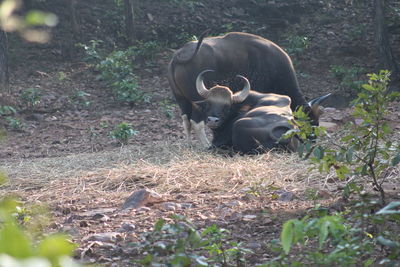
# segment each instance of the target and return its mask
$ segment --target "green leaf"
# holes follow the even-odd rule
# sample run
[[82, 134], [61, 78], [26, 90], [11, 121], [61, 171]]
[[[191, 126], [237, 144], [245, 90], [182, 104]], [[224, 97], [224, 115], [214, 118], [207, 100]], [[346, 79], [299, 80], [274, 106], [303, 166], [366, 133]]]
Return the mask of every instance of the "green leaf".
[[155, 223], [154, 230], [156, 232], [160, 232], [162, 229], [165, 223], [165, 220], [164, 219], [160, 219]]
[[378, 242], [383, 245], [391, 248], [399, 248], [400, 246], [400, 244], [398, 242], [394, 242], [394, 241], [388, 239], [381, 236], [378, 236], [377, 239]]
[[289, 220], [284, 223], [283, 228], [281, 234], [281, 243], [284, 251], [287, 255], [289, 253], [294, 237], [294, 220]]
[[347, 166], [341, 165], [343, 166], [339, 166], [341, 167], [335, 169], [336, 173], [340, 180], [341, 179], [345, 179], [346, 175], [350, 172]]
[[391, 164], [394, 166], [398, 164], [399, 162], [400, 164], [400, 151], [392, 160]]
[[366, 90], [371, 92], [376, 91], [376, 88], [369, 84], [364, 84], [363, 83], [362, 88], [366, 89]]
[[395, 210], [395, 208], [400, 207], [400, 201], [396, 201], [389, 203], [389, 204], [377, 212], [376, 214], [384, 214], [382, 215], [389, 214], [400, 214], [400, 210]]
[[300, 158], [302, 158], [303, 157], [304, 149], [305, 148], [303, 143], [299, 144], [297, 151], [298, 153]]
[[351, 148], [349, 148], [348, 152], [347, 150], [345, 157], [346, 155], [346, 161], [349, 163], [351, 163], [353, 159], [353, 149]]
[[322, 248], [322, 246], [328, 236], [329, 232], [328, 229], [330, 225], [330, 222], [327, 220], [323, 220], [322, 224], [320, 225], [319, 232], [319, 247]]
[[14, 222], [10, 221], [2, 225], [2, 229], [0, 231], [0, 254], [4, 253], [16, 258], [26, 258], [32, 255], [32, 250], [31, 243], [26, 234], [21, 230]]
[[66, 236], [58, 234], [57, 234], [46, 237], [44, 240], [43, 239], [40, 243], [38, 247], [38, 253], [39, 255], [49, 259], [52, 263], [54, 265], [56, 265], [59, 260], [62, 256], [70, 256], [72, 253], [75, 247], [72, 243], [68, 241]]
[[321, 160], [323, 157], [324, 151], [323, 153], [323, 148], [319, 146], [315, 147], [315, 148], [313, 152], [314, 155], [317, 160]]

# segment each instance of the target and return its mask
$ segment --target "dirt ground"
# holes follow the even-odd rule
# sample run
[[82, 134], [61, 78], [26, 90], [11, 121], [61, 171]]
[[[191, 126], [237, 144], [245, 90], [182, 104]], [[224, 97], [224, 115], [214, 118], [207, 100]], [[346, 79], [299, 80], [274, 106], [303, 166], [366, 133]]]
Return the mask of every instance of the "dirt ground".
[[[15, 194], [29, 204], [42, 204], [47, 206], [54, 221], [50, 226], [51, 231], [67, 232], [79, 246], [75, 256], [85, 262], [94, 262], [112, 266], [134, 266], [132, 260], [141, 257], [129, 243], [140, 241], [142, 233], [150, 231], [159, 218], [169, 219], [172, 214], [183, 214], [201, 228], [214, 224], [230, 230], [234, 239], [253, 251], [248, 257], [249, 267], [265, 262], [273, 256], [267, 244], [279, 236], [282, 223], [289, 218], [301, 217], [310, 212], [317, 203], [333, 211], [340, 211], [344, 204], [340, 194], [343, 183], [330, 174], [322, 174], [309, 170], [310, 165], [293, 154], [272, 151], [262, 155], [229, 157], [192, 147], [187, 147], [184, 141], [179, 111], [171, 95], [165, 72], [172, 53], [170, 46], [156, 55], [156, 67], [138, 69], [139, 89], [151, 95], [151, 100], [130, 106], [116, 102], [109, 88], [96, 78], [96, 70], [81, 58], [69, 61], [61, 60], [50, 44], [50, 50], [39, 46], [24, 44], [15, 49], [26, 62], [20, 59], [11, 68], [11, 93], [0, 95], [2, 105], [12, 105], [19, 110], [16, 116], [24, 125], [18, 130], [12, 130], [2, 118], [0, 122], [6, 129], [6, 136], [2, 141], [0, 149], [1, 166], [8, 175], [9, 182], [0, 187], [0, 194]], [[308, 99], [332, 91], [342, 93], [334, 86], [335, 80], [329, 74], [329, 66], [338, 62], [362, 62], [367, 57], [349, 56], [343, 48], [351, 48], [354, 42], [369, 43], [371, 39], [334, 43], [341, 38], [339, 28], [350, 31], [349, 23], [355, 19], [351, 15], [349, 20], [342, 20], [334, 24], [307, 26], [302, 32], [315, 34], [309, 49], [296, 60], [299, 81]], [[149, 189], [161, 194], [160, 199], [141, 208], [124, 211], [121, 206], [131, 194], [139, 189]], [[138, 133], [130, 139], [127, 145], [121, 146], [108, 135], [119, 122], [129, 122]], [[322, 121], [336, 124], [329, 131], [334, 132], [349, 119], [350, 109], [327, 108]], [[41, 91], [40, 103], [33, 107], [22, 104], [18, 96], [28, 88], [35, 88]], [[395, 132], [400, 133], [400, 104], [392, 103], [390, 121]], [[392, 169], [390, 176], [391, 191], [398, 191], [399, 169]], [[363, 66], [368, 70], [377, 63], [372, 51], [367, 49], [369, 61]], [[327, 12], [332, 15], [345, 16], [341, 8], [333, 6]], [[150, 13], [163, 24], [160, 10]], [[233, 26], [247, 25], [240, 17]], [[197, 19], [204, 24], [204, 15], [200, 14]], [[78, 92], [85, 92], [85, 96], [79, 96]], [[231, 11], [229, 4], [225, 10]], [[235, 10], [238, 16], [242, 11]]]

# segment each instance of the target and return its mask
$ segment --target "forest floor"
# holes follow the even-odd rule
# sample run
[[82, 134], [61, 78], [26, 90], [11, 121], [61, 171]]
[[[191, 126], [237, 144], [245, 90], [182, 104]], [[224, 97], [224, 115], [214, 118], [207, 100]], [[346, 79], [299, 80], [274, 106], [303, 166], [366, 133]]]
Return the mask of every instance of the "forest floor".
[[[174, 214], [184, 215], [200, 229], [214, 224], [230, 230], [232, 239], [242, 242], [243, 246], [252, 250], [247, 259], [250, 267], [265, 262], [273, 255], [268, 245], [272, 239], [279, 238], [282, 223], [287, 219], [301, 217], [312, 212], [317, 203], [333, 211], [340, 211], [344, 203], [341, 194], [344, 182], [337, 179], [332, 173], [321, 174], [315, 170], [309, 170], [311, 165], [294, 154], [272, 151], [263, 155], [247, 156], [217, 154], [195, 147], [187, 147], [184, 140], [179, 111], [172, 98], [166, 77], [165, 70], [172, 53], [168, 48], [156, 54], [157, 68], [139, 70], [139, 88], [152, 97], [150, 101], [129, 106], [116, 102], [110, 89], [102, 82], [96, 79], [97, 73], [93, 66], [81, 60], [70, 62], [55, 60], [57, 55], [37, 46], [25, 44], [17, 52], [26, 59], [13, 65], [11, 81], [11, 94], [1, 96], [3, 103], [19, 107], [16, 117], [24, 124], [17, 129], [8, 128], [0, 149], [1, 166], [7, 174], [9, 181], [0, 187], [0, 193], [10, 193], [33, 205], [42, 204], [47, 206], [54, 222], [49, 226], [52, 232], [60, 231], [68, 233], [79, 246], [75, 257], [87, 262], [96, 262], [111, 266], [134, 266], [131, 260], [140, 258], [131, 243], [141, 241], [141, 234], [152, 230], [155, 222], [161, 218], [171, 221], [170, 216]], [[308, 98], [320, 95], [331, 90], [335, 81], [329, 74], [329, 65], [323, 55], [320, 40], [313, 43], [306, 54], [299, 59], [299, 80]], [[148, 189], [159, 193], [160, 197], [141, 208], [124, 211], [121, 206], [131, 194], [139, 189]], [[336, 124], [328, 130], [333, 132], [350, 119], [351, 108], [328, 108], [321, 121]], [[108, 135], [119, 122], [129, 122], [138, 133], [130, 139], [128, 144], [122, 146]], [[32, 87], [41, 91], [40, 102], [35, 105], [21, 103], [20, 93]], [[390, 120], [395, 132], [400, 133], [400, 103], [392, 103]], [[392, 183], [388, 183], [388, 190], [398, 192], [400, 168], [391, 171]], [[326, 43], [336, 36], [328, 32], [334, 26], [330, 26], [317, 34], [327, 34]], [[338, 51], [338, 55], [330, 54], [333, 58], [342, 56]], [[332, 46], [330, 51], [336, 52], [337, 47]], [[367, 70], [374, 62], [368, 61]]]

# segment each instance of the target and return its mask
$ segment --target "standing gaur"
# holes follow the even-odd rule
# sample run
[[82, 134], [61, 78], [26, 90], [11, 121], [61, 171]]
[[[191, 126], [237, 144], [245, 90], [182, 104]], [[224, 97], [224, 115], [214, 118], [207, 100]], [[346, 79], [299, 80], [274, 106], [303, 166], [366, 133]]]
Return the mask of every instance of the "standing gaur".
[[291, 99], [287, 96], [270, 93], [265, 94], [252, 91], [250, 83], [247, 78], [237, 75], [244, 83], [243, 89], [237, 93], [233, 93], [228, 87], [216, 85], [210, 89], [206, 88], [203, 81], [203, 75], [210, 70], [207, 70], [200, 73], [196, 80], [196, 88], [198, 93], [204, 100], [195, 102], [199, 109], [205, 116], [206, 125], [212, 130], [213, 134], [212, 147], [219, 147], [228, 148], [232, 147], [236, 152], [247, 153], [257, 153], [274, 148], [284, 148], [292, 151], [296, 150], [299, 142], [296, 137], [285, 139], [281, 136], [294, 127], [288, 121], [294, 118], [290, 107]]
[[232, 78], [238, 74], [248, 78], [252, 86], [252, 90], [262, 93], [274, 93], [289, 96], [291, 101], [290, 106], [292, 110], [302, 106], [304, 111], [308, 114], [314, 125], [318, 125], [318, 118], [320, 114], [319, 103], [327, 96], [307, 102], [299, 87], [291, 60], [287, 54], [277, 45], [270, 41], [259, 36], [245, 33], [233, 32], [217, 37], [204, 38], [208, 30], [200, 36], [199, 40], [186, 43], [183, 47], [175, 52], [168, 68], [168, 79], [174, 96], [182, 112], [183, 126], [188, 143], [191, 144], [191, 130], [193, 129], [205, 148], [210, 145], [205, 133], [204, 114], [193, 102], [203, 100], [196, 88], [196, 78], [201, 71], [211, 69], [215, 72], [205, 74], [206, 85], [209, 87], [218, 84], [227, 86], [234, 92], [240, 91], [242, 83]]

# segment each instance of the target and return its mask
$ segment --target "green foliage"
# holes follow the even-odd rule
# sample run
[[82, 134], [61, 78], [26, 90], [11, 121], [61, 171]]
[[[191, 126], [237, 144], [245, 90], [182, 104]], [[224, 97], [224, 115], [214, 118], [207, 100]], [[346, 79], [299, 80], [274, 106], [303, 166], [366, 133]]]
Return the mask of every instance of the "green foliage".
[[162, 46], [159, 42], [155, 41], [149, 41], [145, 42], [141, 41], [137, 41], [136, 45], [132, 46], [129, 48], [132, 52], [133, 57], [139, 57], [145, 60], [148, 60], [153, 61], [155, 58], [158, 52], [161, 50]]
[[364, 24], [360, 24], [356, 26], [355, 26], [349, 31], [348, 36], [353, 40], [359, 39], [364, 36], [365, 36], [366, 32], [366, 26]]
[[292, 56], [296, 56], [297, 57], [304, 53], [307, 48], [308, 50], [308, 48], [310, 44], [310, 40], [309, 38], [305, 36], [294, 35], [290, 35], [287, 37], [287, 41], [288, 43], [286, 49], [287, 53]]
[[39, 103], [40, 105], [41, 98], [41, 94], [39, 89], [35, 88], [29, 88], [25, 90], [19, 95], [19, 99], [22, 100], [20, 101], [29, 107], [33, 107], [38, 105]]
[[400, 207], [400, 202], [398, 201], [394, 202], [392, 202], [390, 203], [375, 214], [381, 215], [380, 214], [386, 215], [389, 214], [400, 214], [400, 210], [396, 210], [395, 208]]
[[364, 71], [361, 67], [352, 67], [348, 68], [343, 66], [337, 65], [332, 65], [330, 71], [331, 72], [333, 77], [336, 78], [339, 82], [338, 89], [345, 90], [349, 90], [357, 92], [359, 91], [362, 84], [364, 83], [360, 78], [361, 73]]
[[63, 267], [64, 266], [80, 266], [73, 262], [71, 256], [74, 249], [75, 245], [68, 241], [66, 236], [55, 234], [48, 235], [42, 238], [36, 238], [34, 242], [31, 239], [31, 233], [26, 231], [24, 226], [24, 222], [20, 220], [21, 214], [27, 212], [19, 203], [11, 199], [7, 198], [0, 201], [0, 220], [2, 223], [0, 226], [0, 266], [24, 266], [28, 267], [45, 266]]
[[0, 116], [9, 115], [15, 114], [16, 112], [15, 108], [14, 108], [11, 106], [3, 105], [5, 106], [0, 105]]
[[139, 90], [139, 88], [136, 75], [134, 75], [133, 70], [132, 56], [134, 55], [134, 49], [129, 49], [125, 51], [114, 51], [109, 54], [105, 59], [101, 60], [99, 64], [96, 65], [96, 67], [100, 72], [99, 78], [107, 82], [112, 88], [114, 92], [115, 96], [118, 101], [130, 103], [130, 104], [145, 100], [147, 96], [143, 92]]
[[99, 45], [100, 45], [104, 42], [100, 40], [90, 40], [89, 43], [89, 45], [79, 43], [75, 46], [83, 48], [85, 52], [85, 56], [83, 59], [84, 61], [89, 62], [98, 62], [103, 59], [103, 57], [99, 51]]
[[173, 118], [174, 114], [174, 109], [175, 111], [176, 104], [175, 104], [168, 100], [164, 100], [160, 102], [160, 105], [161, 109], [167, 118], [169, 119]]
[[227, 230], [219, 228], [215, 225], [210, 226], [202, 231], [197, 230], [193, 224], [182, 216], [172, 215], [173, 223], [168, 224], [162, 219], [157, 221], [152, 232], [145, 233], [142, 237], [143, 242], [132, 244], [138, 248], [138, 254], [147, 255], [137, 262], [145, 266], [235, 266], [245, 266], [244, 255], [250, 252], [249, 250], [242, 248], [240, 243], [229, 241], [231, 239]]
[[84, 91], [80, 90], [78, 90], [70, 97], [72, 101], [75, 105], [86, 107], [86, 108], [90, 106], [91, 104], [91, 103], [88, 99], [88, 98], [90, 95], [90, 94]]
[[115, 127], [113, 131], [110, 132], [110, 137], [117, 140], [120, 144], [127, 144], [129, 138], [137, 134], [138, 132], [139, 131], [135, 131], [130, 124], [123, 122], [122, 122]]
[[[351, 213], [345, 212], [341, 214], [327, 215], [326, 210], [316, 209], [319, 214], [314, 217], [306, 216], [300, 220], [296, 219], [289, 220], [284, 223], [281, 233], [280, 242], [273, 242], [269, 248], [279, 256], [262, 266], [368, 266], [379, 263], [379, 265], [392, 266], [400, 259], [400, 239], [398, 235], [388, 231], [386, 229], [394, 224], [400, 226], [400, 221], [399, 210], [392, 210], [400, 205], [399, 202], [393, 202], [375, 214], [369, 212], [377, 204], [364, 196]], [[380, 253], [383, 247], [386, 253]], [[372, 225], [375, 230], [371, 233]], [[393, 217], [393, 213], [397, 215], [397, 218]], [[301, 253], [297, 253], [300, 249]]]
[[11, 117], [6, 117], [5, 119], [7, 122], [9, 127], [14, 130], [21, 130], [24, 126], [24, 124], [18, 119]]
[[182, 7], [186, 7], [191, 13], [195, 12], [196, 7], [199, 6], [203, 6], [203, 4], [198, 0], [165, 0], [163, 1], [169, 2]]
[[[352, 116], [356, 119], [357, 123], [349, 123], [346, 135], [341, 138], [340, 142], [326, 146], [316, 143], [311, 142], [308, 138], [310, 136], [320, 137], [326, 135], [326, 130], [320, 127], [311, 126], [307, 121], [301, 111], [295, 113], [295, 117], [299, 118], [294, 124], [299, 127], [289, 132], [288, 135], [296, 135], [304, 141], [299, 147], [299, 155], [310, 159], [317, 165], [319, 170], [328, 172], [333, 168], [340, 179], [343, 179], [350, 174], [358, 178], [366, 178], [381, 194], [382, 202], [384, 202], [384, 192], [382, 186], [384, 179], [384, 172], [391, 166], [397, 165], [400, 161], [400, 144], [397, 140], [393, 140], [392, 131], [385, 116], [390, 112], [388, 107], [389, 103], [400, 97], [400, 92], [387, 92], [390, 72], [386, 71], [382, 71], [378, 74], [369, 74], [369, 82], [361, 87], [358, 97], [354, 102], [354, 109]], [[355, 185], [349, 184], [348, 192], [355, 191], [360, 192]]]

